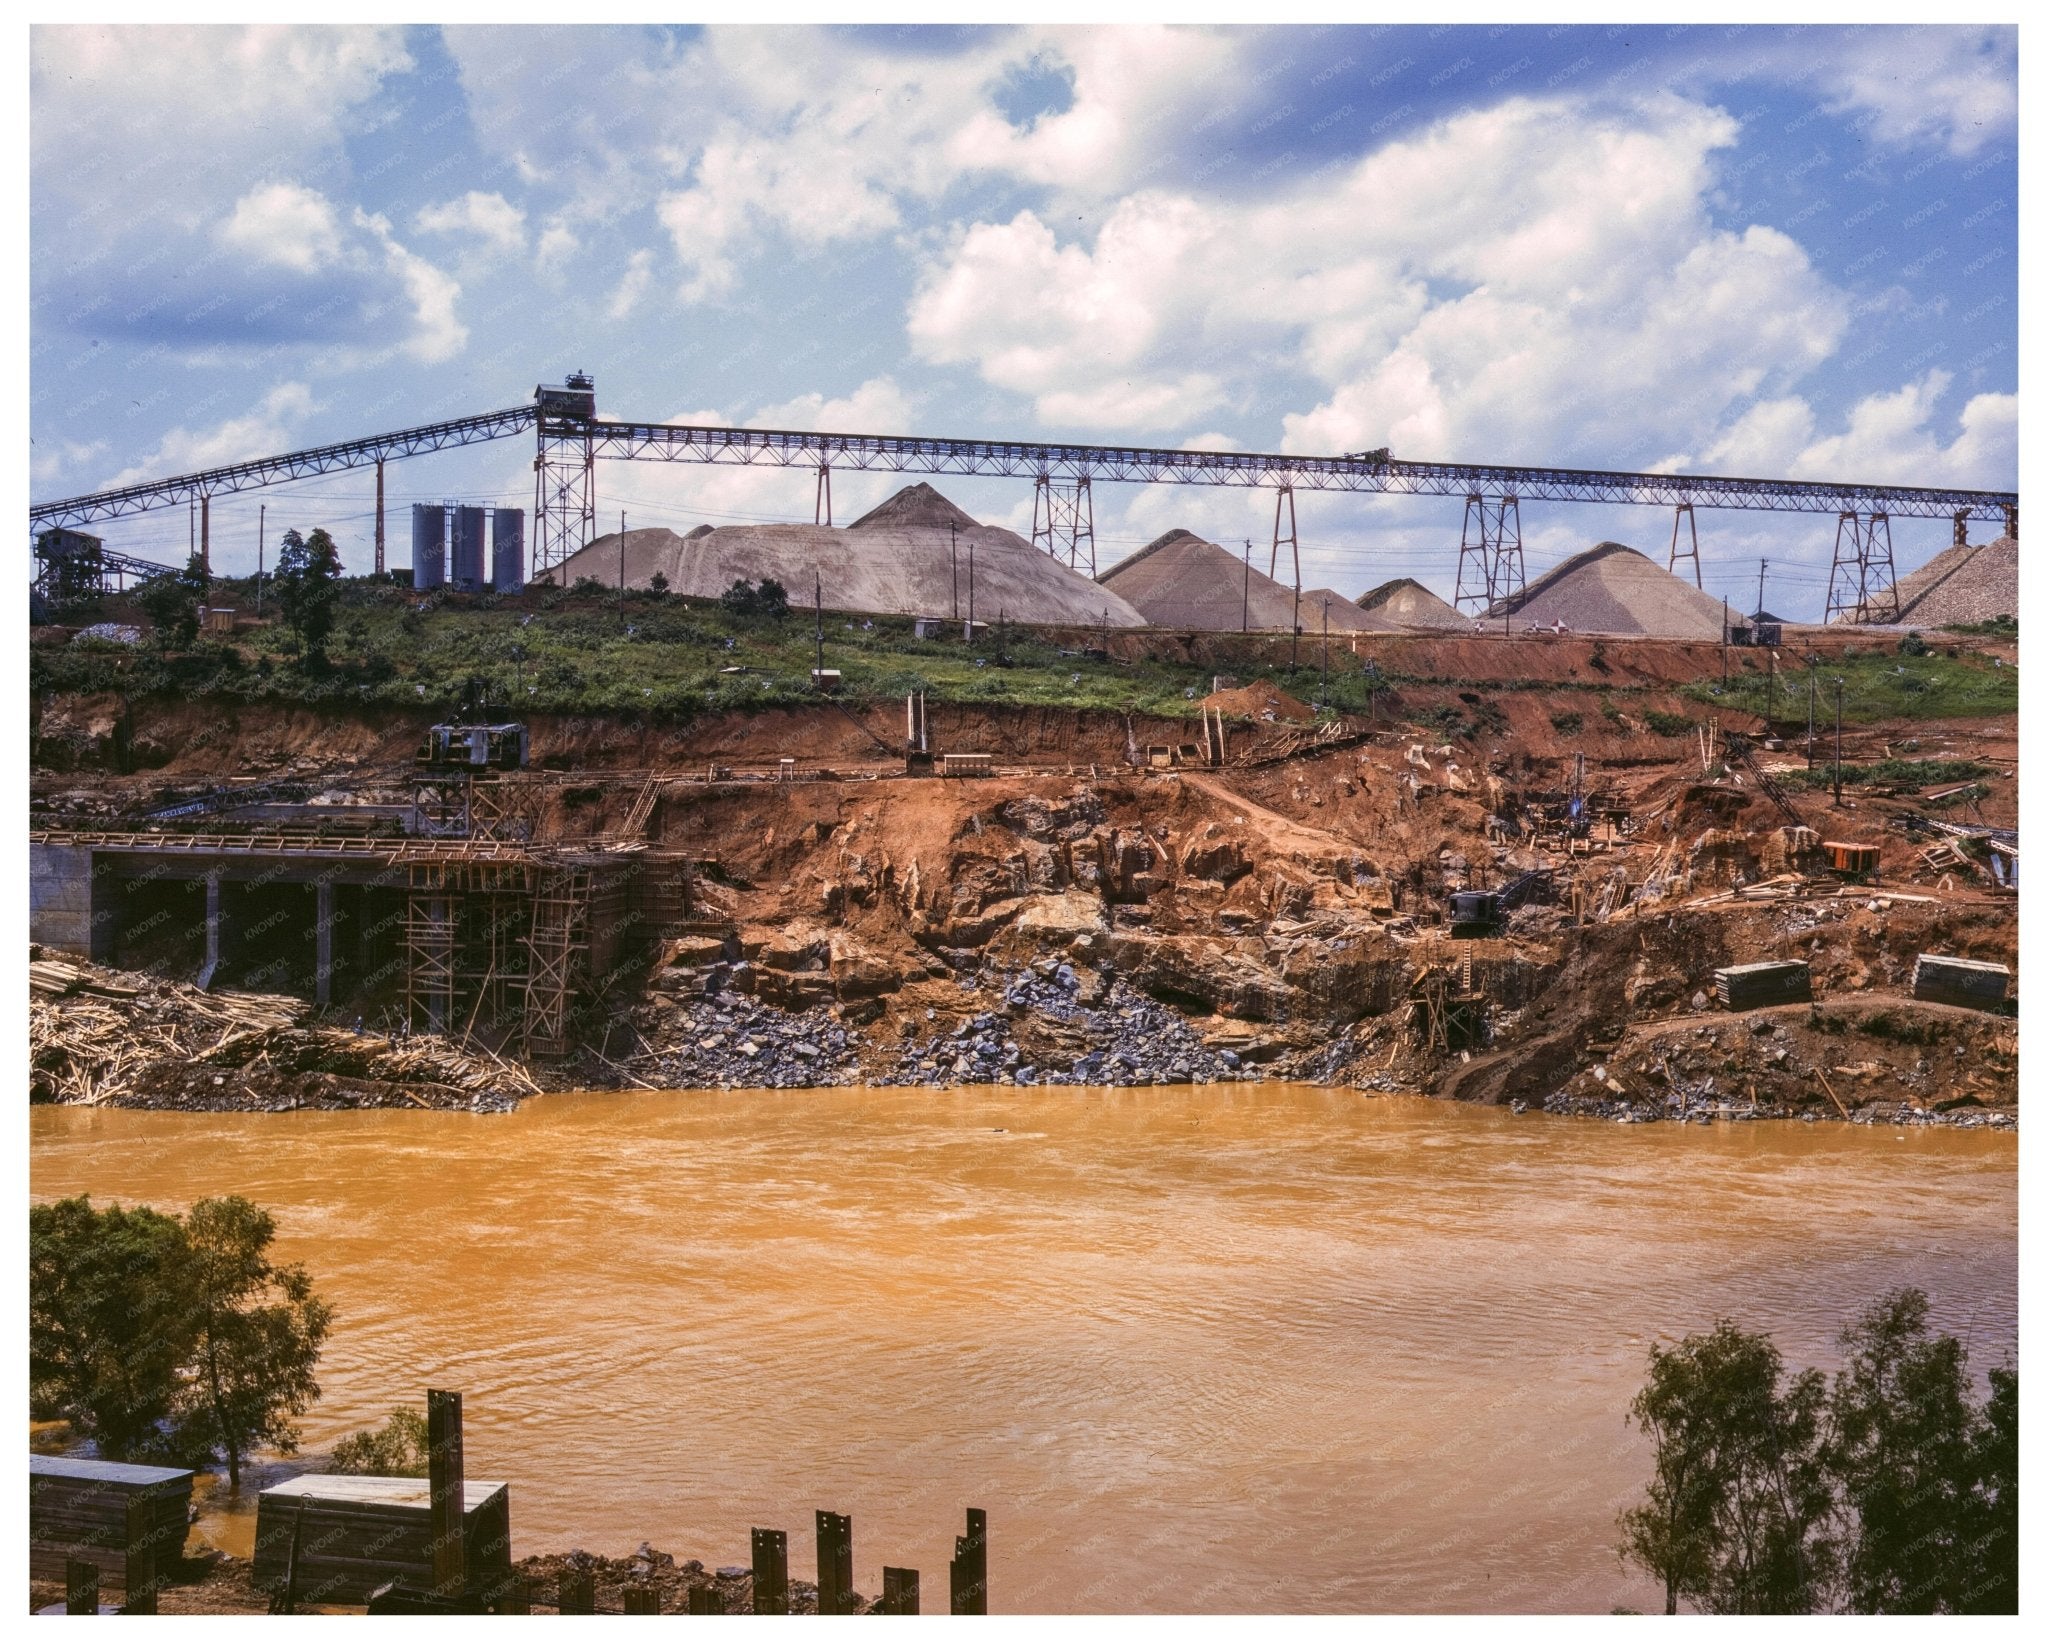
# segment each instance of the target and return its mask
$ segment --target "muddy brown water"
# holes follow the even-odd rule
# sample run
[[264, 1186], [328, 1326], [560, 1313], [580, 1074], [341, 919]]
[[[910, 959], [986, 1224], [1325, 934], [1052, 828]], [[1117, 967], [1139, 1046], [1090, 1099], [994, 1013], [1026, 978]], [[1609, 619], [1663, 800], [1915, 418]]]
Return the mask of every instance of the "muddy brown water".
[[[852, 1513], [857, 1586], [877, 1589], [883, 1563], [917, 1566], [937, 1596], [966, 1506], [988, 1509], [996, 1610], [1601, 1611], [1655, 1596], [1615, 1561], [1613, 1519], [1647, 1477], [1647, 1449], [1622, 1418], [1650, 1345], [1727, 1316], [1771, 1330], [1794, 1364], [1830, 1364], [1839, 1322], [1888, 1286], [1922, 1284], [1981, 1370], [2016, 1348], [2016, 1141], [2011, 1134], [1790, 1124], [1623, 1127], [1288, 1085], [1199, 1089], [725, 1092], [551, 1096], [496, 1117], [393, 1111], [238, 1117], [40, 1107], [30, 1114], [35, 1198], [79, 1192], [175, 1207], [236, 1190], [276, 1211], [284, 1252], [307, 1263], [339, 1314], [305, 1435], [311, 1454], [433, 1385], [463, 1389], [471, 1475], [511, 1481], [515, 1550], [629, 1553], [642, 1541], [713, 1565], [745, 1562], [750, 1525], [788, 1529], [793, 1575], [812, 1575], [812, 1509]], [[246, 1553], [247, 1511], [206, 1519], [201, 1534]]]

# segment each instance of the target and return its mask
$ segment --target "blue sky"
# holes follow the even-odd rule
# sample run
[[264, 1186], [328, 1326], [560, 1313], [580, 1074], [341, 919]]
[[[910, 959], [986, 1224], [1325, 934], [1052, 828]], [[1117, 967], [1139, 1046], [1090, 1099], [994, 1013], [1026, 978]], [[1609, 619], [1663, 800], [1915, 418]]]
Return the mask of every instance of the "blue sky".
[[[2017, 487], [2017, 42], [2011, 27], [1439, 27], [870, 29], [38, 27], [31, 35], [31, 492], [40, 499], [520, 402], [573, 368], [595, 374], [601, 411], [633, 419], [1328, 452], [1383, 445], [1414, 458]], [[1355, 592], [1400, 573], [1450, 591], [1461, 511], [1455, 501], [1303, 495], [1304, 580]], [[607, 463], [598, 470], [601, 524], [810, 519], [808, 475]], [[1833, 520], [1702, 513], [1708, 590], [1753, 602], [1758, 558], [1771, 559], [1766, 602], [1795, 618], [1820, 612]], [[253, 567], [259, 501], [271, 531], [328, 524], [352, 569], [368, 567], [372, 484], [367, 471], [220, 501], [212, 524], [217, 567]], [[1231, 543], [1271, 538], [1271, 498], [1234, 490], [1102, 485], [1094, 498], [1104, 560], [1179, 525]], [[530, 447], [512, 441], [390, 466], [392, 561], [405, 561], [405, 503], [446, 497], [531, 505]], [[1528, 504], [1522, 518], [1531, 574], [1606, 537], [1662, 555], [1672, 523], [1661, 511]], [[1029, 530], [1029, 485], [952, 479], [942, 486], [980, 517]], [[111, 544], [161, 558], [183, 552], [188, 520], [168, 513], [107, 526]], [[904, 479], [844, 473], [834, 483], [842, 523]], [[1897, 523], [1901, 570], [1948, 544], [1946, 523]]]

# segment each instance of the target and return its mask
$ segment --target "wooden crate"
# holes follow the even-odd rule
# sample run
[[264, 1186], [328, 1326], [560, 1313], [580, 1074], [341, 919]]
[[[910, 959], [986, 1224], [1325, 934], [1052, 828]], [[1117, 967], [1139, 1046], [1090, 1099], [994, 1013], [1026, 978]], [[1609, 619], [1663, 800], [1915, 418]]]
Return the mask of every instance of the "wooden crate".
[[29, 1511], [30, 1567], [33, 1578], [62, 1583], [68, 1559], [88, 1560], [99, 1568], [103, 1586], [126, 1585], [127, 1505], [138, 1494], [151, 1500], [149, 1532], [160, 1572], [182, 1556], [190, 1518], [193, 1470], [31, 1454]]
[[1912, 980], [1913, 999], [1994, 1011], [2006, 1002], [2011, 982], [2011, 972], [2005, 965], [1923, 953], [1916, 958]]
[[1811, 1002], [1812, 994], [1809, 965], [1803, 961], [1775, 961], [1740, 965], [1715, 970], [1716, 992], [1721, 1005], [1732, 1011], [1742, 1011], [1758, 1007]]
[[[300, 1526], [296, 1595], [301, 1604], [363, 1604], [376, 1587], [400, 1577], [422, 1588], [431, 1585], [432, 1558], [428, 1479], [328, 1474], [301, 1476], [265, 1490], [259, 1497], [253, 1580], [259, 1590], [282, 1585], [286, 1577], [295, 1525]], [[464, 1484], [464, 1528], [471, 1578], [487, 1587], [502, 1586], [510, 1577], [509, 1485], [469, 1480]]]

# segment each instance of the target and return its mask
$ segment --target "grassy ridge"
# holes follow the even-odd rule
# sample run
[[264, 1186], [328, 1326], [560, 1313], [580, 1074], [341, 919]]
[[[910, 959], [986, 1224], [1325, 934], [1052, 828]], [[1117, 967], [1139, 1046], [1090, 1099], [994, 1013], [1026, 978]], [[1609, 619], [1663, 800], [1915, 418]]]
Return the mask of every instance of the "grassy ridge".
[[[1914, 655], [1888, 648], [1824, 657], [1814, 673], [1816, 720], [1833, 722], [1836, 678], [1843, 680], [1842, 716], [1845, 722], [1861, 723], [1897, 719], [2005, 716], [2018, 711], [2018, 672], [2014, 666], [1996, 666], [1985, 656], [1965, 652], [1953, 658], [1938, 652]], [[1688, 684], [1680, 692], [1702, 703], [1767, 714], [1780, 724], [1806, 721], [1808, 701], [1808, 668], [1795, 653], [1781, 652], [1774, 689], [1764, 670], [1734, 672], [1725, 688], [1718, 681]]]

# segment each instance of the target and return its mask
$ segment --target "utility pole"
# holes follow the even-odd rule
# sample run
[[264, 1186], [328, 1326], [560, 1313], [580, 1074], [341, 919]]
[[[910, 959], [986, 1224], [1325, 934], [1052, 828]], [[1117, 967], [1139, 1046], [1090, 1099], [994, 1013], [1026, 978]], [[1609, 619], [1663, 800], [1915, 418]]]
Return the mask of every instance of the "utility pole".
[[1768, 567], [1768, 559], [1760, 559], [1758, 590], [1756, 608], [1756, 620], [1761, 621], [1764, 611], [1764, 585], [1765, 573]]
[[1835, 725], [1835, 759], [1833, 789], [1834, 793], [1833, 807], [1841, 807], [1842, 777], [1842, 710], [1844, 679], [1839, 675], [1834, 679], [1836, 700]]
[[960, 616], [959, 602], [958, 527], [957, 522], [953, 522], [949, 525], [951, 532], [952, 608], [952, 619], [957, 622]]
[[1249, 629], [1249, 616], [1250, 562], [1251, 543], [1248, 537], [1245, 541], [1245, 564], [1243, 618], [1243, 632], [1248, 635]]
[[1329, 691], [1328, 598], [1324, 598], [1321, 603], [1322, 621], [1321, 691], [1323, 703], [1327, 705]]
[[210, 581], [210, 495], [202, 493], [199, 503], [199, 549], [203, 567]]
[[267, 511], [267, 504], [259, 504], [259, 553], [256, 585], [255, 612], [260, 617], [262, 609], [262, 584], [264, 567], [265, 525], [265, 515]]
[[386, 573], [385, 556], [384, 457], [379, 457], [376, 463], [376, 505], [374, 543], [375, 576], [381, 582]]
[[622, 508], [619, 541], [619, 584], [618, 588], [619, 604], [619, 620], [622, 628], [625, 622], [626, 531], [626, 514]]
[[1725, 693], [1728, 685], [1728, 653], [1729, 631], [1728, 600], [1724, 594], [1724, 616], [1721, 649], [1722, 671], [1722, 692]]
[[974, 640], [975, 588], [974, 558], [975, 552], [975, 542], [971, 535], [969, 540], [967, 641], [971, 644]]
[[1808, 728], [1806, 740], [1806, 760], [1809, 771], [1813, 767], [1816, 721], [1817, 689], [1817, 654], [1810, 652], [1807, 658], [1809, 670], [1809, 705]]
[[814, 599], [815, 643], [814, 688], [823, 688], [822, 619], [822, 589], [821, 572], [814, 567]]

